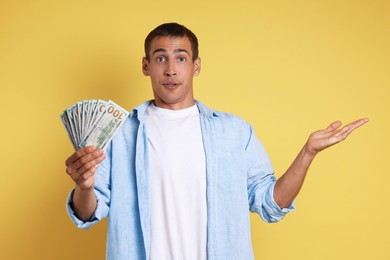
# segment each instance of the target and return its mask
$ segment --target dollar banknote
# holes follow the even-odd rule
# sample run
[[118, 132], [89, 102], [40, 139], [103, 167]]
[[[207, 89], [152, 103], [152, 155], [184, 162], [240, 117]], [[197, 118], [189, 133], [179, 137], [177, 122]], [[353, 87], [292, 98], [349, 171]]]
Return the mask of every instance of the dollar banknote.
[[60, 116], [62, 122], [75, 150], [82, 148], [86, 146], [92, 145], [105, 150], [107, 146], [130, 113], [112, 101], [96, 100], [84, 100], [73, 105], [67, 108]]

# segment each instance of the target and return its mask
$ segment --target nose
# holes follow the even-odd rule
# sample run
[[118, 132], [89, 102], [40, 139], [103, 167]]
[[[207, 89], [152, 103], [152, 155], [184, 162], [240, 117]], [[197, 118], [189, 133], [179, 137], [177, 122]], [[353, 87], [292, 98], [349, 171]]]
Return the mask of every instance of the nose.
[[165, 71], [165, 76], [169, 77], [177, 75], [176, 74], [176, 72], [167, 71], [166, 73]]
[[170, 62], [168, 62], [167, 65], [166, 69], [164, 73], [164, 75], [168, 77], [175, 76], [176, 74], [176, 70], [174, 65], [172, 61]]

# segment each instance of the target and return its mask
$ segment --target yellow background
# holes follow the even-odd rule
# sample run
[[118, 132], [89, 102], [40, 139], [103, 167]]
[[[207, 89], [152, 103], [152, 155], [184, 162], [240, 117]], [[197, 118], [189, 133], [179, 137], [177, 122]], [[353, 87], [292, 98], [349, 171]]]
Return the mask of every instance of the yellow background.
[[58, 116], [67, 106], [84, 99], [112, 99], [128, 110], [151, 97], [149, 79], [141, 74], [141, 59], [143, 55], [143, 41], [147, 33], [160, 23], [176, 21], [190, 27], [199, 36], [202, 73], [195, 81], [195, 96], [212, 108], [237, 114], [254, 125], [257, 134], [264, 144], [274, 164], [277, 177], [287, 168], [312, 131], [323, 128], [336, 119], [348, 122], [361, 117], [369, 117], [371, 121], [343, 143], [321, 153], [313, 164], [303, 189], [296, 202], [297, 209], [278, 224], [264, 224], [257, 215], [251, 215], [253, 243], [256, 259], [327, 259], [390, 259], [389, 155], [390, 67], [390, 2], [386, 0], [278, 1], [243, 0], [239, 1], [187, 1], [129, 1], [43, 0], [9, 1], [1, 0], [0, 5], [0, 74], [1, 170], [0, 259], [105, 259], [106, 220], [87, 231], [77, 230], [68, 218], [65, 209], [65, 199], [74, 182], [65, 174], [64, 160], [72, 153], [72, 147]]

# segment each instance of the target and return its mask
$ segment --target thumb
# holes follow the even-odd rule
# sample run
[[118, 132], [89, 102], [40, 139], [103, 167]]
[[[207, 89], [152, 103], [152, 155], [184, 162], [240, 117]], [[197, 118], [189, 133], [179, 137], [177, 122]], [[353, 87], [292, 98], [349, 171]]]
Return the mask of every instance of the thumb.
[[335, 130], [339, 128], [342, 124], [342, 122], [340, 121], [336, 121], [332, 123], [324, 130], [327, 133], [333, 132]]

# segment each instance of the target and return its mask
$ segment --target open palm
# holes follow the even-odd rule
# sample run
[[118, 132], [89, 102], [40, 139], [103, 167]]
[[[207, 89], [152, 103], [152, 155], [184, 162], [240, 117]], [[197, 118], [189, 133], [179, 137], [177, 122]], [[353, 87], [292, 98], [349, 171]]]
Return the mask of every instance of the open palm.
[[368, 122], [368, 118], [364, 118], [355, 121], [340, 128], [342, 124], [339, 120], [332, 123], [325, 129], [317, 131], [311, 134], [308, 140], [307, 144], [307, 148], [310, 153], [315, 154], [325, 149], [346, 139], [350, 133], [359, 127]]

